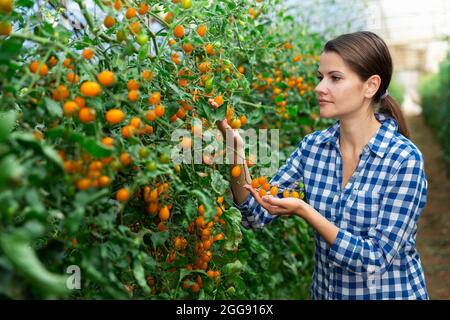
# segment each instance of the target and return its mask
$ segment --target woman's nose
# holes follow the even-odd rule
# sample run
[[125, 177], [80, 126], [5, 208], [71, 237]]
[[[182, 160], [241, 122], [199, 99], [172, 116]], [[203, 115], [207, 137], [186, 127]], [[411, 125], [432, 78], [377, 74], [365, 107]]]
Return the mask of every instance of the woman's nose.
[[321, 83], [320, 81], [314, 89], [314, 92], [318, 95], [322, 95], [326, 93], [326, 89], [324, 84], [322, 80]]

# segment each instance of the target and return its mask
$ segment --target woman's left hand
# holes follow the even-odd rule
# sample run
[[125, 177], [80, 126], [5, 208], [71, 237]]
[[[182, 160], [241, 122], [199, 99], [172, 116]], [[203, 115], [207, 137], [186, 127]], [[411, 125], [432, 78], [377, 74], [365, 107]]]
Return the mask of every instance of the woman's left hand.
[[307, 206], [306, 202], [300, 199], [291, 197], [285, 198], [281, 198], [275, 197], [271, 195], [267, 195], [260, 197], [259, 193], [252, 186], [248, 184], [244, 186], [252, 195], [258, 203], [272, 215], [293, 215], [302, 216], [303, 209]]

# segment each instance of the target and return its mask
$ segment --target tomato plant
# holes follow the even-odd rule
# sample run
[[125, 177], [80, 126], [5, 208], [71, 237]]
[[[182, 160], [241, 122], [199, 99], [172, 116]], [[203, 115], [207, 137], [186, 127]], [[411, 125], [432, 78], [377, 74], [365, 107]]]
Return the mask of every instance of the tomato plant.
[[[94, 1], [95, 11], [80, 0], [70, 2], [80, 11], [76, 18], [65, 15], [67, 9], [50, 4], [39, 8], [30, 0], [2, 1], [0, 33], [1, 108], [0, 121], [0, 295], [11, 297], [153, 298], [162, 299], [195, 298], [223, 299], [234, 298], [305, 297], [312, 264], [312, 243], [310, 230], [299, 220], [281, 219], [263, 231], [254, 233], [241, 227], [241, 213], [232, 206], [228, 180], [229, 166], [207, 162], [174, 164], [170, 156], [171, 150], [180, 143], [189, 150], [193, 140], [171, 141], [171, 133], [177, 129], [195, 130], [193, 120], [199, 121], [203, 132], [211, 132], [217, 120], [228, 119], [234, 128], [282, 128], [280, 159], [285, 159], [305, 134], [328, 123], [317, 118], [318, 108], [312, 89], [322, 38], [297, 25], [292, 17], [282, 10], [275, 12], [277, 1], [245, 1], [241, 0], [209, 1]], [[80, 267], [81, 288], [69, 291], [66, 283], [68, 266]], [[247, 161], [253, 176], [259, 176], [262, 167], [249, 154]], [[211, 107], [210, 98], [218, 107]]]

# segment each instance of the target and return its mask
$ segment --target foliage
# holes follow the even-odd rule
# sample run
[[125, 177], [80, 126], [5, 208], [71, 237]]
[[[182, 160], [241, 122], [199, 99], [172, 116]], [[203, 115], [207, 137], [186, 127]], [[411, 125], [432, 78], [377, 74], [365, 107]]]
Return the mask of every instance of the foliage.
[[443, 148], [443, 161], [445, 162], [448, 169], [447, 174], [450, 174], [450, 143], [448, 138], [450, 135], [450, 53], [448, 53], [446, 59], [441, 64], [437, 74], [431, 74], [427, 75], [420, 80], [419, 91], [421, 97], [422, 111], [425, 121], [435, 132], [439, 141]]
[[[205, 135], [215, 128], [215, 121], [227, 118], [239, 128], [281, 128], [281, 162], [289, 155], [305, 134], [330, 124], [318, 118], [317, 102], [312, 90], [316, 84], [314, 74], [323, 39], [293, 22], [294, 18], [276, 7], [274, 1], [192, 1], [192, 6], [174, 1], [95, 1], [97, 15], [81, 0], [73, 1], [83, 16], [70, 23], [57, 23], [69, 19], [66, 8], [56, 2], [37, 8], [31, 0], [16, 0], [12, 10], [0, 13], [2, 21], [12, 22], [14, 32], [3, 28], [0, 40], [0, 168], [0, 296], [12, 298], [155, 299], [306, 298], [312, 270], [312, 237], [305, 223], [297, 219], [281, 219], [259, 233], [245, 230], [240, 226], [241, 213], [233, 207], [229, 192], [227, 165], [212, 164], [203, 157], [203, 164], [173, 164], [168, 153], [180, 143], [170, 138], [175, 129], [193, 129], [192, 121], [199, 120]], [[67, 268], [72, 265], [80, 266], [81, 290], [66, 289]], [[262, 165], [252, 162], [248, 160], [252, 175], [259, 176]], [[209, 99], [222, 102], [220, 107], [212, 109]]]
[[401, 83], [395, 78], [392, 78], [388, 89], [389, 93], [400, 105], [403, 103], [404, 99], [405, 89]]

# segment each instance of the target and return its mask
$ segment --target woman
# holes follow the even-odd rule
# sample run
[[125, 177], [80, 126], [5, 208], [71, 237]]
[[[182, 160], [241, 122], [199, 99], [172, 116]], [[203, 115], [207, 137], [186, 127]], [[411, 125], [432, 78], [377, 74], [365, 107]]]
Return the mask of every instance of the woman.
[[[315, 90], [320, 102], [320, 118], [338, 118], [334, 125], [325, 130], [313, 132], [305, 137], [287, 161], [270, 181], [270, 185], [278, 185], [280, 193], [286, 188], [290, 189], [299, 179], [303, 180], [308, 203], [296, 198], [284, 198], [269, 196], [260, 197], [250, 184], [251, 178], [245, 165], [240, 176], [231, 180], [235, 206], [242, 212], [244, 227], [260, 228], [281, 215], [295, 215], [304, 219], [316, 232], [315, 268], [312, 282], [311, 295], [312, 299], [429, 299], [420, 259], [415, 244], [417, 221], [426, 201], [427, 184], [422, 153], [408, 138], [409, 134], [399, 106], [387, 91], [391, 79], [393, 68], [390, 53], [384, 41], [372, 32], [357, 32], [343, 35], [325, 44], [317, 74], [320, 81]], [[232, 130], [225, 120], [219, 123], [219, 128], [224, 136], [228, 132], [234, 137], [235, 159], [244, 155], [244, 144], [237, 130]]]

